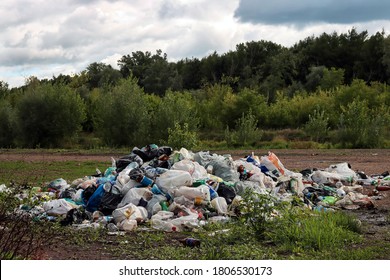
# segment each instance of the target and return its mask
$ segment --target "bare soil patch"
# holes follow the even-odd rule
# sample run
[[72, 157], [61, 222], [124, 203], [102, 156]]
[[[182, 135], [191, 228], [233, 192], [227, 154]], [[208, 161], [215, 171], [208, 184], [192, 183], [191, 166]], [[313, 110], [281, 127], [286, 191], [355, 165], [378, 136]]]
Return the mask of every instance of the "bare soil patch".
[[[298, 171], [308, 168], [325, 168], [332, 164], [343, 162], [348, 162], [354, 170], [364, 171], [368, 175], [379, 174], [390, 169], [390, 149], [331, 149], [327, 150], [323, 149], [287, 149], [273, 149], [272, 151], [276, 154], [287, 169]], [[25, 151], [0, 150], [0, 161], [25, 161], [29, 162], [40, 161], [93, 161], [110, 163], [111, 157], [118, 158], [124, 155], [116, 153], [110, 154], [109, 152], [88, 154], [81, 152], [70, 152], [64, 151], [54, 152], [29, 150]], [[210, 151], [211, 153], [226, 154], [230, 154], [235, 159], [249, 155], [253, 152], [255, 155], [260, 156], [267, 154], [268, 150], [236, 150]]]

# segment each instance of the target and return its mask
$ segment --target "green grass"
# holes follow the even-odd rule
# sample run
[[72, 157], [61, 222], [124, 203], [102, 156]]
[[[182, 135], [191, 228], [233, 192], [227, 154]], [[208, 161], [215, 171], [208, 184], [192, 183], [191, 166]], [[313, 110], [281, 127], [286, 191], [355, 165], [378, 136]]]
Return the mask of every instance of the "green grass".
[[0, 184], [5, 184], [7, 185], [12, 181], [18, 184], [33, 186], [41, 186], [46, 183], [61, 177], [70, 183], [74, 180], [86, 176], [95, 174], [96, 168], [99, 168], [103, 173], [110, 164], [111, 163], [90, 161], [80, 162], [75, 161], [55, 162], [39, 162], [11, 161], [0, 162]]
[[271, 237], [275, 242], [275, 243], [292, 252], [297, 249], [301, 249], [305, 251], [322, 251], [333, 250], [333, 248], [342, 248], [346, 245], [356, 244], [362, 241], [360, 234], [361, 230], [358, 221], [352, 217], [341, 212], [312, 213], [308, 212], [306, 215], [300, 215], [294, 218], [288, 217], [283, 217], [275, 229], [275, 230], [271, 232]]
[[[308, 241], [305, 247], [298, 243], [293, 246], [287, 247], [271, 240], [260, 241], [248, 227], [236, 222], [222, 224], [212, 224], [195, 232], [168, 233], [153, 231], [138, 230], [121, 236], [107, 236], [101, 230], [94, 234], [90, 229], [75, 232], [69, 228], [64, 228], [67, 237], [63, 246], [70, 248], [93, 248], [92, 243], [96, 246], [104, 247], [111, 259], [137, 259], [151, 260], [155, 259], [170, 260], [247, 260], [251, 259], [300, 260], [359, 260], [388, 259], [390, 255], [390, 248], [386, 241], [375, 243], [365, 247], [361, 237], [353, 231], [344, 228], [346, 233], [355, 237], [347, 238], [338, 231], [330, 233], [329, 229], [325, 229], [325, 234], [334, 236], [326, 240], [330, 242], [319, 248], [313, 243]], [[201, 240], [201, 246], [193, 248], [183, 246], [178, 240], [185, 237], [192, 237]], [[316, 220], [317, 218], [308, 217], [307, 219], [315, 223], [330, 225], [326, 222]], [[303, 230], [299, 230], [295, 233], [310, 239]]]

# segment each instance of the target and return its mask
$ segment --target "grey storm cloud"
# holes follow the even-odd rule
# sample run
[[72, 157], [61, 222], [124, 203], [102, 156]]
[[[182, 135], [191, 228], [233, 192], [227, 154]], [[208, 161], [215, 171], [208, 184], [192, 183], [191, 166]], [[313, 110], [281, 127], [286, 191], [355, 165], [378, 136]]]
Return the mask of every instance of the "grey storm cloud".
[[290, 24], [303, 25], [316, 22], [322, 22], [336, 24], [348, 24], [358, 22], [365, 22], [377, 20], [390, 20], [390, 1], [384, 0], [325, 0], [321, 1], [307, 0], [297, 0], [293, 1], [287, 0], [260, 1], [254, 0], [240, 0], [239, 5], [235, 12], [235, 17], [242, 22], [247, 22], [269, 24]]

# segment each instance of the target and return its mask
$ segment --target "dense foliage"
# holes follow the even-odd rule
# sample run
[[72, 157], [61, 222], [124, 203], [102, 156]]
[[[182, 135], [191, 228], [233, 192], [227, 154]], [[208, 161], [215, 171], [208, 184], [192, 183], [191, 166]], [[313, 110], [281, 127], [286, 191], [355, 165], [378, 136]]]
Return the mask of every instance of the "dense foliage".
[[[390, 36], [379, 32], [369, 37], [366, 31], [359, 33], [353, 29], [344, 35], [335, 33], [309, 37], [288, 48], [266, 41], [239, 43], [235, 49], [221, 55], [215, 52], [203, 58], [186, 58], [176, 62], [169, 62], [166, 54], [159, 50], [155, 53], [138, 51], [124, 56], [118, 61], [119, 70], [103, 63], [92, 63], [81, 73], [71, 76], [66, 75], [40, 80], [34, 77], [28, 78], [24, 86], [10, 89], [6, 83], [0, 81], [0, 147], [59, 147], [80, 145], [85, 148], [101, 146], [128, 146], [149, 143], [165, 144], [176, 142], [173, 137], [190, 137], [189, 144], [206, 143], [222, 143], [226, 146], [258, 146], [271, 141], [309, 141], [339, 147], [390, 147], [389, 116], [390, 94], [386, 84], [390, 81]], [[274, 130], [295, 131], [294, 135], [277, 135]]]

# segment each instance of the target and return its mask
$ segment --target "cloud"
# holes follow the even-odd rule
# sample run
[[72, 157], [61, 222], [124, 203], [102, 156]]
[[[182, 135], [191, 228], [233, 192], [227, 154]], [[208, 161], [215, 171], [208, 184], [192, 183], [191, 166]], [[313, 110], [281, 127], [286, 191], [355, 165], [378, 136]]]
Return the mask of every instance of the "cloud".
[[[353, 27], [349, 24], [325, 23], [341, 21], [330, 17], [341, 18], [347, 23], [354, 15], [359, 21], [382, 17], [379, 12], [389, 10], [389, 4], [374, 0], [367, 6], [364, 1], [355, 1], [353, 5], [348, 6], [340, 0], [309, 1], [297, 0], [293, 2], [280, 0], [266, 1], [212, 0], [157, 0], [153, 1], [137, 0], [128, 1], [114, 0], [66, 0], [58, 1], [36, 0], [0, 0], [0, 78], [13, 86], [20, 86], [28, 76], [34, 75], [40, 78], [48, 78], [62, 74], [78, 73], [94, 62], [103, 62], [115, 66], [117, 60], [123, 56], [136, 51], [149, 51], [153, 53], [158, 49], [167, 54], [168, 60], [175, 61], [186, 58], [202, 58], [214, 52], [221, 54], [234, 49], [238, 43], [250, 41], [268, 40], [285, 46], [289, 46], [308, 36], [317, 35], [323, 32], [346, 32]], [[390, 21], [372, 21], [363, 23], [353, 23], [357, 30], [375, 32], [383, 28], [390, 29]], [[320, 18], [321, 24], [309, 24], [310, 21], [319, 21]], [[367, 13], [363, 19], [363, 7]], [[318, 16], [313, 16], [319, 11]]]
[[304, 26], [313, 23], [350, 24], [358, 22], [366, 22], [376, 20], [390, 20], [390, 2], [385, 0], [324, 0], [320, 1], [306, 0], [297, 0], [293, 1], [287, 0], [260, 1], [254, 0], [240, 0], [239, 6], [235, 12], [235, 17], [242, 22], [247, 22], [267, 24], [293, 24], [299, 26]]

